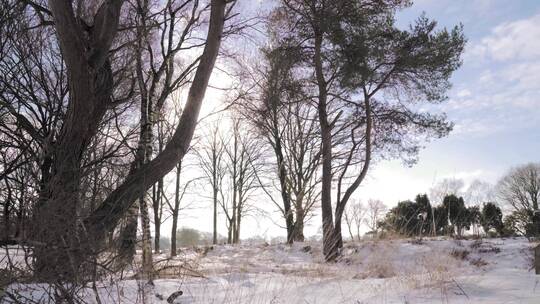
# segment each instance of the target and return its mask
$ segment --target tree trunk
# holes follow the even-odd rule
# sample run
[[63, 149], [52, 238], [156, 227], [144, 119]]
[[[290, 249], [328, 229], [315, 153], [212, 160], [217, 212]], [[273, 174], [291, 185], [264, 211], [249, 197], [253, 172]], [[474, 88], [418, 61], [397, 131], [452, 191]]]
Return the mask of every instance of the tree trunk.
[[353, 219], [349, 218], [348, 214], [346, 212], [345, 215], [345, 220], [349, 234], [352, 242], [353, 240], [354, 242], [354, 236], [352, 231], [352, 227]]
[[534, 260], [535, 274], [540, 275], [540, 244], [534, 248]]
[[[57, 174], [51, 180], [43, 197], [39, 201], [33, 213], [32, 228], [32, 238], [38, 245], [34, 246], [34, 273], [38, 279], [46, 282], [71, 280], [76, 279], [80, 271], [78, 262], [80, 254], [79, 250], [76, 220], [79, 195], [79, 169], [69, 169], [66, 167], [80, 168], [80, 158], [66, 155], [67, 162], [58, 164]], [[61, 153], [65, 155], [70, 153]]]
[[163, 181], [162, 177], [158, 182], [157, 189], [155, 195], [154, 203], [153, 207], [154, 211], [154, 252], [158, 253], [160, 252], [161, 222], [162, 209]]
[[171, 249], [170, 256], [173, 257], [177, 256], [177, 238], [176, 238], [178, 219], [178, 212], [173, 212], [172, 216], [173, 218], [171, 234]]
[[[236, 202], [236, 198], [233, 198], [233, 208], [231, 222], [231, 234], [232, 232], [231, 239], [231, 244], [237, 243], [236, 242], [236, 225], [237, 223], [236, 218], [237, 206]], [[234, 194], [233, 196], [235, 196]]]
[[179, 213], [180, 201], [180, 180], [182, 164], [182, 161], [180, 161], [177, 166], [176, 171], [175, 197], [172, 219], [171, 243], [171, 257], [177, 256], [177, 242], [176, 238], [178, 218]]
[[343, 246], [343, 242], [341, 222], [343, 212], [336, 212], [335, 220], [334, 233], [335, 234], [334, 237], [335, 246], [337, 246], [337, 250], [341, 249]]
[[322, 146], [322, 171], [321, 194], [322, 225], [323, 233], [323, 252], [326, 261], [332, 261], [338, 256], [337, 246], [335, 246], [333, 217], [332, 212], [331, 192], [332, 178], [332, 140], [331, 127], [328, 121], [327, 106], [327, 84], [324, 78], [321, 54], [322, 37], [322, 33], [316, 33], [315, 38], [315, 44], [314, 61], [318, 87], [318, 117], [321, 130]]
[[229, 220], [228, 233], [227, 242], [228, 244], [232, 244], [232, 237], [233, 233], [232, 233], [234, 225], [232, 221], [233, 220]]
[[537, 209], [533, 209], [532, 214], [531, 221], [532, 219], [532, 230], [531, 232], [532, 236], [537, 237], [539, 237], [540, 235], [540, 211], [536, 208], [538, 207], [532, 207]]
[[213, 243], [215, 246], [218, 242], [217, 237], [217, 211], [218, 205], [217, 197], [218, 193], [216, 184], [214, 187], [213, 194]]
[[[161, 223], [162, 218], [163, 202], [164, 190], [163, 192], [164, 182], [163, 177], [158, 180], [157, 186], [157, 191], [155, 194], [155, 198], [153, 202], [154, 216], [154, 251], [159, 254], [160, 251]], [[163, 151], [164, 141], [162, 127], [162, 122], [158, 120], [158, 154]]]
[[[294, 224], [293, 213], [291, 209], [291, 201], [288, 188], [287, 190], [287, 171], [285, 165], [283, 153], [282, 148], [281, 139], [278, 133], [277, 128], [274, 132], [274, 140], [275, 144], [274, 151], [276, 155], [278, 168], [278, 173], [280, 185], [280, 190], [284, 208], [283, 210], [285, 219], [287, 235], [287, 243], [292, 244], [294, 239]], [[277, 125], [277, 121], [273, 124]], [[274, 116], [278, 116], [275, 113]]]
[[212, 177], [213, 199], [213, 244], [216, 245], [217, 243], [217, 218], [218, 198], [218, 190], [217, 169], [218, 171], [217, 164], [217, 153], [215, 144], [214, 140], [214, 145], [212, 151]]
[[[25, 230], [26, 230], [24, 218], [24, 211], [22, 207], [20, 207], [18, 211], [17, 212], [17, 220], [15, 229], [15, 238], [22, 238], [22, 239], [26, 238]], [[21, 204], [20, 206], [23, 206], [21, 200]]]
[[304, 232], [303, 234], [304, 226], [304, 210], [301, 206], [297, 206], [296, 209], [296, 220], [294, 224], [294, 233], [293, 237], [294, 241], [299, 242], [303, 242], [305, 241]]
[[118, 247], [118, 263], [117, 267], [122, 269], [131, 264], [134, 258], [136, 252], [137, 236], [137, 231], [139, 212], [139, 208], [138, 204], [133, 204], [127, 211], [124, 218], [124, 222], [121, 226], [117, 247]]
[[152, 250], [151, 241], [150, 224], [150, 220], [148, 212], [148, 207], [144, 195], [141, 197], [139, 202], [140, 204], [141, 225], [142, 231], [142, 273], [144, 278], [150, 281], [154, 280], [153, 279], [153, 271]]
[[25, 195], [26, 187], [22, 184], [19, 189], [19, 195], [17, 199], [19, 204], [19, 207], [16, 213], [16, 217], [17, 217], [16, 221], [14, 237], [17, 239], [26, 239], [26, 229], [27, 231], [25, 224], [25, 202], [26, 204]]
[[238, 190], [238, 161], [238, 144], [239, 146], [237, 134], [235, 134], [234, 137], [233, 150], [234, 148], [234, 154], [232, 162], [233, 171], [232, 174], [233, 189], [232, 208], [232, 213], [231, 222], [232, 226], [231, 229], [232, 233], [231, 238], [231, 243], [236, 243], [237, 217], [237, 212], [238, 204], [237, 200], [238, 198], [237, 194]]
[[[4, 234], [3, 239], [7, 242], [10, 237], [10, 222], [11, 220], [10, 215], [11, 209], [10, 211], [11, 205], [10, 207], [13, 198], [12, 197], [12, 191], [10, 186], [6, 178], [5, 182], [7, 190], [8, 193], [3, 205], [4, 228]], [[24, 206], [20, 206], [21, 209]]]
[[237, 222], [235, 226], [234, 241], [235, 244], [238, 244], [240, 241], [240, 236], [241, 218], [241, 214], [240, 209], [237, 215]]

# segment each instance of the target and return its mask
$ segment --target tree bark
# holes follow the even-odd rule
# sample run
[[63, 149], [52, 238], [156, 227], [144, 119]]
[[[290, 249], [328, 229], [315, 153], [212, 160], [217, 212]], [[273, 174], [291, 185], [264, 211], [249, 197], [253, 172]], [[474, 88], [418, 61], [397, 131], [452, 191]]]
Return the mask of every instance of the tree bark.
[[233, 232], [232, 234], [233, 229], [233, 225], [234, 227], [232, 220], [229, 220], [228, 232], [227, 241], [228, 244], [232, 244], [233, 242], [232, 243], [232, 238]]
[[304, 226], [304, 216], [305, 218], [304, 210], [301, 206], [297, 206], [296, 209], [296, 220], [294, 224], [294, 227], [293, 240], [297, 242], [303, 242], [305, 241], [304, 232], [303, 234]]
[[217, 240], [217, 219], [218, 197], [218, 181], [217, 172], [218, 168], [217, 152], [216, 142], [214, 139], [212, 150], [212, 177], [213, 199], [213, 244], [216, 245], [218, 241]]
[[322, 169], [321, 200], [322, 218], [323, 240], [323, 252], [326, 261], [333, 261], [338, 255], [334, 231], [331, 196], [332, 172], [332, 140], [331, 127], [328, 120], [327, 105], [327, 84], [325, 80], [323, 71], [321, 50], [322, 44], [322, 34], [316, 31], [315, 36], [315, 45], [314, 60], [318, 89], [318, 102], [317, 106], [318, 112], [318, 116], [321, 129], [322, 145]]
[[160, 251], [161, 224], [161, 207], [162, 203], [163, 183], [163, 178], [158, 181], [157, 189], [155, 191], [155, 197], [153, 200], [154, 206], [153, 204], [154, 216], [154, 252], [159, 253]]
[[534, 249], [534, 260], [535, 274], [540, 275], [540, 245], [537, 245]]
[[232, 225], [231, 229], [232, 233], [231, 239], [231, 243], [236, 244], [237, 224], [237, 215], [238, 201], [237, 203], [238, 195], [237, 196], [239, 184], [238, 186], [238, 157], [239, 141], [237, 132], [235, 131], [233, 143], [233, 154], [231, 162], [232, 170], [232, 177], [231, 175], [233, 186], [232, 210], [232, 214], [231, 221]]
[[241, 220], [242, 216], [241, 215], [241, 211], [239, 211], [237, 217], [237, 222], [235, 226], [234, 241], [235, 244], [238, 244], [240, 241], [240, 234]]
[[138, 204], [133, 204], [127, 211], [124, 217], [123, 223], [120, 228], [120, 232], [118, 238], [117, 251], [118, 249], [118, 262], [117, 267], [122, 269], [131, 264], [134, 258], [136, 252], [137, 236], [137, 230], [139, 214], [139, 208]]
[[338, 251], [343, 247], [343, 242], [342, 229], [341, 225], [342, 221], [341, 221], [343, 213], [340, 213], [336, 212], [335, 220], [334, 233], [334, 246], [336, 246]]
[[[274, 151], [276, 155], [278, 168], [278, 173], [280, 185], [280, 190], [284, 208], [283, 210], [286, 224], [287, 238], [287, 243], [292, 245], [294, 238], [294, 224], [293, 213], [291, 209], [291, 201], [289, 193], [289, 189], [287, 187], [287, 170], [285, 166], [284, 158], [282, 148], [281, 139], [278, 134], [280, 130], [277, 130], [277, 122], [275, 122], [276, 128], [273, 132], [274, 134], [274, 142], [275, 144]], [[274, 114], [275, 118], [278, 114]]]
[[[13, 200], [12, 191], [10, 186], [6, 178], [5, 182], [7, 190], [7, 197], [4, 202], [3, 205], [4, 231], [3, 240], [8, 241], [9, 238], [10, 240], [10, 226], [11, 216], [10, 216], [12, 200]], [[22, 208], [22, 206], [19, 207]]]
[[176, 172], [175, 195], [175, 199], [172, 217], [172, 221], [171, 242], [171, 257], [177, 256], [177, 241], [176, 237], [178, 220], [180, 203], [180, 180], [182, 164], [181, 160], [176, 167]]
[[144, 278], [150, 280], [148, 281], [153, 281], [153, 259], [151, 242], [150, 223], [150, 218], [148, 212], [147, 200], [145, 199], [145, 195], [142, 195], [139, 202], [140, 204], [141, 226], [142, 230], [142, 274]]

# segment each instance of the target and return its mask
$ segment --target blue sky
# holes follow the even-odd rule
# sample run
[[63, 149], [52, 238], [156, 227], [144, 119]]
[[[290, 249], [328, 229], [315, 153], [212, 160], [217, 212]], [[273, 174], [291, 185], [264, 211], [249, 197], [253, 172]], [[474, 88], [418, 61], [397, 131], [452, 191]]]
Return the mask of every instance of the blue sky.
[[452, 77], [453, 88], [449, 93], [449, 100], [439, 107], [456, 125], [454, 131], [446, 138], [426, 144], [420, 155], [418, 164], [411, 168], [404, 168], [397, 162], [381, 163], [371, 171], [371, 178], [357, 194], [357, 198], [380, 198], [391, 206], [399, 200], [410, 198], [416, 193], [428, 191], [429, 187], [442, 178], [451, 177], [462, 178], [467, 182], [480, 179], [493, 183], [510, 167], [532, 161], [540, 161], [540, 51], [540, 1], [456, 0], [417, 0], [413, 6], [399, 13], [397, 19], [399, 26], [404, 27], [424, 12], [430, 18], [437, 20], [440, 27], [451, 27], [462, 22], [468, 42], [463, 58], [463, 65]]

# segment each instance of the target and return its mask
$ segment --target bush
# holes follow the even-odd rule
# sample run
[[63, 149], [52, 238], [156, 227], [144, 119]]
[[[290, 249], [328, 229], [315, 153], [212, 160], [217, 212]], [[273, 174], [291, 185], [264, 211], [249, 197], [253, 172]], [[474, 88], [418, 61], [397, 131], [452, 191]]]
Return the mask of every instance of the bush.
[[[491, 237], [494, 237], [498, 235], [503, 235], [504, 231], [504, 226], [502, 218], [502, 213], [501, 209], [492, 202], [488, 202], [483, 205], [480, 223], [486, 234]], [[495, 228], [496, 233], [492, 233], [490, 230]]]
[[[169, 250], [171, 246], [170, 238], [161, 236], [163, 237], [160, 237], [160, 242], [159, 244], [160, 250]], [[154, 243], [154, 239], [152, 238], [151, 242]]]
[[431, 230], [431, 225], [432, 221], [431, 214], [431, 206], [426, 195], [418, 195], [415, 201], [400, 201], [397, 206], [391, 209], [387, 214], [384, 222], [380, 225], [382, 229], [395, 232], [405, 236], [415, 236], [428, 234]]
[[459, 260], [466, 260], [470, 253], [468, 250], [464, 249], [453, 249], [450, 255]]
[[204, 245], [208, 245], [212, 244], [212, 235], [208, 233], [202, 232], [192, 228], [183, 227], [177, 231], [176, 236], [177, 242], [177, 246], [182, 247], [200, 246]]
[[487, 233], [486, 232], [488, 238], [497, 238], [495, 237], [499, 236], [499, 232], [498, 234], [497, 232], [492, 230], [488, 230]]
[[503, 234], [506, 236], [513, 236], [520, 235], [529, 236], [533, 235], [533, 230], [531, 226], [532, 222], [529, 215], [526, 211], [513, 211], [512, 213], [504, 218], [503, 225]]

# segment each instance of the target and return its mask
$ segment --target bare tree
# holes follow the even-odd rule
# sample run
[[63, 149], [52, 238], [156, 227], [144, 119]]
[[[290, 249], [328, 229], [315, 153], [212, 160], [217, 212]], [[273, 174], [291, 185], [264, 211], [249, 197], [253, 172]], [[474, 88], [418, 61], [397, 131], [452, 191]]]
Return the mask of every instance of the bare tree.
[[[26, 15], [25, 4], [14, 1], [2, 1], [0, 40], [0, 116], [0, 127], [2, 163], [2, 172], [0, 176], [7, 191], [4, 209], [4, 218], [9, 218], [18, 201], [18, 209], [28, 216], [35, 203], [25, 198], [33, 198], [42, 190], [49, 180], [52, 163], [52, 143], [56, 141], [60, 127], [60, 122], [65, 113], [67, 77], [59, 51], [47, 48], [49, 39], [54, 39], [54, 34], [49, 27], [38, 27], [33, 30], [27, 30], [39, 23]], [[26, 179], [27, 188], [23, 190], [17, 185], [22, 179]], [[25, 231], [29, 228], [25, 225], [21, 229]]]
[[[351, 240], [354, 241], [356, 235], [357, 242], [361, 240], [360, 230], [363, 223], [365, 222], [365, 218], [368, 210], [363, 206], [361, 202], [357, 202], [348, 205], [344, 214], [345, 223], [346, 223]], [[353, 233], [353, 229], [355, 230], [355, 234]]]
[[189, 204], [182, 204], [183, 201], [188, 189], [200, 178], [198, 177], [188, 178], [186, 182], [181, 182], [181, 174], [183, 170], [183, 160], [176, 167], [175, 178], [175, 182], [174, 203], [171, 203], [169, 199], [165, 195], [164, 197], [171, 213], [172, 219], [171, 239], [171, 243], [170, 256], [173, 257], [177, 255], [177, 236], [179, 215], [181, 210], [187, 208]]
[[460, 197], [463, 193], [465, 183], [462, 179], [452, 178], [445, 178], [433, 186], [430, 190], [430, 201], [431, 201], [437, 204], [442, 204], [444, 197], [452, 194]]
[[219, 202], [227, 218], [228, 238], [228, 243], [239, 243], [242, 219], [251, 212], [253, 212], [257, 209], [253, 204], [253, 199], [260, 187], [259, 179], [256, 173], [264, 167], [264, 149], [262, 149], [261, 141], [252, 133], [246, 131], [241, 119], [235, 117], [231, 119], [231, 138], [224, 141], [224, 153], [226, 157], [226, 170], [227, 174], [223, 181], [226, 185], [220, 184], [221, 201]]
[[378, 228], [378, 223], [383, 217], [388, 209], [386, 206], [382, 201], [378, 200], [370, 199], [369, 201], [368, 199], [367, 210], [367, 215], [366, 224], [368, 228], [369, 228], [371, 232], [377, 232]]
[[467, 187], [467, 189], [464, 194], [465, 200], [467, 204], [477, 206], [487, 202], [491, 202], [495, 200], [494, 186], [487, 182], [476, 179]]
[[284, 139], [283, 144], [285, 159], [285, 165], [288, 169], [286, 179], [292, 202], [293, 210], [295, 214], [292, 237], [294, 241], [304, 242], [304, 236], [303, 232], [305, 223], [312, 217], [315, 205], [320, 200], [320, 177], [319, 172], [320, 166], [320, 141], [317, 135], [318, 127], [314, 109], [301, 104], [293, 103], [288, 105], [288, 109], [282, 115], [289, 118], [284, 121]]
[[536, 236], [540, 234], [540, 213], [539, 209], [540, 195], [540, 163], [530, 163], [513, 168], [498, 182], [497, 187], [498, 197], [518, 214], [520, 214], [521, 226], [525, 227], [527, 234]]
[[[267, 185], [263, 188], [270, 199], [279, 209], [285, 221], [285, 227], [287, 231], [287, 243], [304, 240], [303, 230], [305, 222], [310, 218], [313, 207], [319, 196], [318, 186], [320, 181], [318, 174], [318, 170], [320, 159], [320, 144], [315, 109], [310, 103], [306, 91], [310, 87], [305, 85], [306, 78], [297, 70], [300, 52], [291, 46], [279, 46], [274, 49], [268, 48], [262, 50], [263, 61], [245, 69], [247, 75], [243, 80], [251, 83], [252, 91], [244, 96], [241, 108], [244, 115], [257, 129], [264, 137], [274, 153], [275, 157], [274, 171], [278, 178], [279, 184], [277, 188], [281, 198], [281, 202], [276, 201], [272, 192]], [[271, 27], [269, 36], [273, 36]]]
[[221, 119], [217, 119], [210, 127], [210, 133], [205, 135], [207, 142], [201, 142], [201, 147], [197, 148], [197, 153], [201, 169], [202, 169], [206, 178], [211, 186], [212, 190], [213, 214], [213, 244], [217, 244], [217, 238], [218, 234], [217, 230], [218, 200], [218, 195], [220, 191], [220, 186], [225, 175], [224, 159], [225, 149], [222, 136], [220, 132]]

